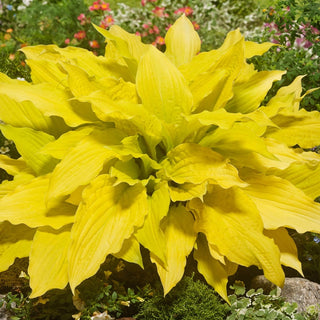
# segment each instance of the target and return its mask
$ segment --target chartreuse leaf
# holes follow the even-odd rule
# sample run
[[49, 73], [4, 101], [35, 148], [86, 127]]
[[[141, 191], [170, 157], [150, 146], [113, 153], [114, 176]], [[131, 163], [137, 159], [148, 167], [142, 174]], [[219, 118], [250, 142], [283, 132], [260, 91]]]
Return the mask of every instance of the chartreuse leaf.
[[72, 148], [76, 146], [79, 141], [80, 141], [88, 135], [94, 130], [94, 126], [86, 126], [75, 129], [75, 130], [69, 131], [60, 136], [57, 140], [48, 143], [39, 151], [43, 154], [47, 154], [57, 159], [63, 159], [69, 152]]
[[25, 161], [21, 158], [17, 159], [13, 159], [8, 156], [4, 155], [0, 155], [0, 167], [4, 170], [9, 174], [13, 176], [14, 176], [21, 172], [21, 171], [25, 171], [27, 170], [27, 166]]
[[67, 254], [70, 241], [70, 226], [67, 226], [59, 230], [55, 230], [48, 227], [39, 228], [35, 234], [31, 249], [28, 273], [30, 277], [30, 285], [32, 292], [29, 298], [34, 298], [42, 295], [47, 291], [54, 288], [61, 289], [65, 288], [68, 282], [68, 278], [67, 269], [68, 265], [67, 258]]
[[280, 260], [283, 265], [293, 268], [298, 271], [302, 276], [303, 273], [300, 261], [298, 259], [298, 253], [296, 245], [294, 241], [290, 236], [285, 228], [282, 227], [275, 230], [264, 230], [264, 234], [269, 237], [273, 239], [275, 243], [278, 247], [280, 251]]
[[302, 191], [286, 180], [275, 176], [266, 176], [262, 174], [255, 174], [251, 172], [241, 175], [249, 184], [244, 190], [247, 195], [248, 194], [259, 210], [265, 229], [276, 229], [283, 226], [295, 229], [300, 233], [303, 233], [307, 231], [320, 232], [320, 204], [315, 202]]
[[125, 239], [122, 246], [121, 250], [117, 253], [113, 254], [116, 258], [121, 259], [122, 259], [128, 262], [138, 264], [142, 269], [143, 267], [143, 263], [141, 254], [140, 249], [140, 245], [136, 238], [132, 235], [129, 239]]
[[275, 157], [268, 151], [263, 139], [259, 137], [255, 129], [251, 130], [247, 123], [236, 123], [232, 128], [228, 129], [224, 129], [218, 128], [211, 133], [205, 136], [199, 143], [201, 146], [210, 147], [224, 156], [231, 158], [235, 158], [237, 154], [250, 153], [255, 152], [260, 154], [265, 157], [275, 159]]
[[248, 113], [253, 111], [257, 109], [270, 89], [274, 81], [280, 80], [282, 76], [285, 72], [281, 71], [261, 71], [253, 74], [248, 81], [241, 83], [235, 83], [232, 89], [233, 93], [233, 98], [229, 101], [225, 107], [227, 111], [231, 112], [235, 112]]
[[[208, 284], [210, 284], [221, 297], [228, 302], [229, 302], [227, 291], [228, 276], [232, 274], [228, 270], [232, 264], [228, 262], [229, 267], [223, 264], [211, 256], [208, 245], [207, 241], [203, 234], [198, 234], [197, 244], [193, 255], [197, 263], [198, 269], [200, 273], [204, 276]], [[236, 267], [232, 271], [236, 272]]]
[[157, 185], [155, 190], [152, 195], [153, 196], [148, 197], [149, 212], [145, 220], [143, 227], [137, 230], [135, 236], [139, 242], [146, 248], [155, 256], [159, 259], [159, 263], [166, 267], [166, 239], [164, 234], [162, 230], [159, 226], [162, 219], [168, 214], [170, 202], [170, 199], [168, 191], [167, 183], [164, 182]]
[[147, 44], [142, 43], [140, 38], [134, 34], [130, 34], [120, 27], [115, 25], [111, 26], [110, 30], [108, 31], [98, 26], [94, 25], [97, 31], [101, 33], [105, 37], [108, 44], [111, 43], [126, 62], [129, 68], [132, 78], [134, 79], [137, 70], [137, 66], [140, 58], [146, 51], [150, 45], [145, 45]]
[[86, 118], [75, 112], [68, 100], [70, 97], [67, 91], [54, 86], [48, 83], [43, 83], [32, 85], [26, 82], [19, 81], [19, 85], [15, 82], [7, 83], [3, 83], [0, 88], [0, 93], [4, 94], [18, 102], [31, 101], [36, 108], [39, 109], [44, 116], [58, 116], [64, 119], [67, 125], [74, 127], [90, 122]]
[[156, 115], [161, 120], [168, 123], [175, 123], [181, 121], [182, 114], [190, 114], [192, 106], [192, 98], [191, 93], [184, 78], [180, 72], [164, 54], [152, 46], [151, 46], [140, 60], [137, 73], [136, 82], [137, 91], [145, 108], [150, 112]]
[[82, 195], [83, 199], [76, 214], [76, 219], [71, 232], [71, 243], [69, 255], [69, 281], [72, 290], [85, 279], [95, 274], [108, 254], [116, 254], [121, 250], [124, 240], [129, 238], [134, 233], [135, 229], [142, 226], [149, 209], [146, 191], [145, 187], [141, 184], [130, 186], [124, 183], [114, 186], [115, 179], [111, 178], [107, 175], [100, 175], [84, 190]]
[[169, 152], [166, 159], [161, 163], [162, 169], [158, 174], [162, 179], [175, 181], [175, 183], [182, 184], [186, 183], [201, 184], [206, 181], [219, 184], [224, 188], [228, 188], [235, 185], [242, 186], [246, 185], [238, 176], [237, 169], [230, 164], [228, 162], [225, 158], [218, 153], [210, 149], [196, 144], [188, 143], [184, 143]]
[[183, 64], [189, 63], [196, 54], [200, 51], [201, 43], [200, 37], [194, 29], [194, 27], [190, 20], [183, 14], [180, 18], [178, 18], [175, 22], [169, 29], [165, 37], [166, 49], [165, 53], [168, 58], [178, 67]]
[[279, 130], [270, 130], [265, 134], [266, 136], [277, 140], [283, 142], [289, 146], [293, 146], [298, 145], [302, 148], [311, 148], [319, 144], [320, 126], [320, 113], [317, 111], [308, 112], [302, 108], [300, 111], [294, 112], [280, 113], [273, 117], [272, 120], [275, 124], [279, 126]]
[[169, 187], [170, 197], [173, 202], [180, 201], [185, 201], [190, 200], [197, 197], [201, 199], [202, 199], [205, 194], [207, 191], [207, 182], [205, 182], [200, 184], [186, 183], [181, 184], [169, 183]]
[[[31, 73], [32, 83], [36, 84], [43, 83], [49, 83], [53, 85], [63, 89], [67, 87], [67, 75], [56, 62], [44, 59], [40, 59], [38, 57], [34, 59], [27, 59], [27, 64], [31, 69]], [[42, 57], [44, 56], [39, 56]]]
[[0, 243], [0, 272], [7, 270], [9, 266], [13, 264], [16, 258], [21, 258], [29, 256], [30, 251], [35, 230], [30, 228], [23, 224], [13, 225], [8, 222], [0, 222], [0, 232], [1, 236]]
[[223, 189], [219, 186], [212, 186], [211, 190], [205, 195], [203, 204], [199, 199], [191, 199], [190, 206], [195, 215], [195, 230], [205, 234], [209, 244], [216, 246], [220, 254], [225, 256], [232, 262], [245, 266], [255, 265], [262, 269], [267, 279], [279, 286], [282, 286], [284, 282], [284, 274], [280, 262], [280, 253], [278, 248], [272, 240], [263, 235], [263, 224], [258, 211], [254, 204], [246, 194], [237, 187], [227, 189]]
[[118, 157], [117, 153], [108, 147], [108, 145], [119, 144], [123, 136], [120, 131], [112, 128], [108, 128], [103, 131], [97, 130], [81, 140], [63, 159], [56, 167], [53, 171], [51, 176], [48, 200], [67, 195], [74, 191], [79, 186], [88, 184], [91, 180], [97, 176], [102, 169], [105, 162]]
[[276, 46], [277, 44], [269, 42], [265, 42], [260, 44], [255, 42], [249, 41], [245, 41], [245, 58], [248, 59], [252, 57], [257, 55], [261, 55], [268, 51], [272, 46]]
[[157, 258], [151, 252], [151, 259], [156, 265], [158, 271], [165, 295], [180, 281], [184, 273], [184, 269], [186, 264], [186, 258], [191, 252], [194, 246], [196, 239], [196, 234], [193, 228], [194, 221], [190, 212], [188, 212], [184, 206], [180, 205], [176, 207], [174, 206], [170, 207], [169, 215], [164, 220], [161, 226], [164, 231], [166, 242], [166, 268], [164, 268]]
[[32, 228], [47, 225], [57, 229], [65, 225], [74, 221], [74, 215], [76, 207], [70, 204], [64, 203], [57, 204], [52, 210], [48, 209], [46, 205], [46, 198], [49, 186], [49, 175], [44, 175], [22, 183], [13, 190], [5, 195], [0, 199], [0, 221], [6, 221], [6, 220], [15, 225], [23, 223]]
[[34, 178], [34, 175], [24, 172], [22, 172], [15, 175], [13, 180], [7, 181], [9, 180], [4, 180], [0, 185], [0, 199], [9, 193], [13, 191], [20, 185], [28, 182]]
[[37, 131], [27, 127], [23, 128], [18, 128], [7, 125], [0, 124], [0, 129], [6, 138], [14, 141], [17, 149], [20, 154], [23, 158], [28, 166], [38, 175], [48, 173], [54, 168], [58, 161], [54, 159], [49, 155], [43, 154], [40, 151], [43, 146], [50, 142], [54, 141], [54, 137], [45, 133], [41, 131]]
[[[209, 110], [210, 111], [219, 109], [225, 107], [226, 103], [233, 97], [233, 84], [239, 73], [245, 64], [244, 53], [244, 40], [239, 32], [230, 32], [227, 37], [222, 47], [217, 50], [213, 50], [209, 52], [202, 53], [198, 55], [187, 65], [180, 68], [186, 79], [190, 81], [190, 89], [194, 95], [197, 111]], [[203, 86], [203, 88], [199, 89], [198, 85]]]
[[100, 78], [101, 75], [108, 76], [116, 75], [116, 76], [120, 75], [115, 67], [111, 65], [105, 57], [101, 56], [96, 56], [90, 51], [77, 47], [72, 47], [60, 48], [55, 45], [39, 45], [33, 46], [25, 47], [21, 49], [26, 55], [28, 59], [33, 59], [39, 61], [43, 60], [57, 63], [64, 62], [77, 66], [83, 69], [91, 76], [96, 76]]
[[34, 130], [43, 131], [49, 134], [56, 136], [66, 131], [67, 127], [64, 122], [61, 118], [53, 117], [48, 117], [44, 116], [42, 112], [35, 107], [30, 101], [26, 101], [18, 102], [4, 94], [0, 94], [0, 119], [5, 123], [11, 125], [15, 127], [26, 127], [34, 129]]
[[297, 162], [293, 163], [287, 168], [283, 170], [275, 169], [267, 171], [273, 174], [289, 181], [295, 186], [304, 192], [308, 196], [312, 199], [314, 199], [320, 196], [320, 191], [319, 187], [320, 181], [320, 167], [319, 160], [314, 166], [311, 161], [305, 163]]

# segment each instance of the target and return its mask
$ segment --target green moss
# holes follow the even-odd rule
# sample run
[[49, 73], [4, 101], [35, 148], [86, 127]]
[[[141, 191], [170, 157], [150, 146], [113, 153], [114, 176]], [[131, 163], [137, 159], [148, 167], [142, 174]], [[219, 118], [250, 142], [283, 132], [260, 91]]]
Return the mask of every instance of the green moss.
[[219, 320], [226, 319], [226, 316], [229, 311], [229, 306], [218, 297], [214, 290], [210, 288], [202, 282], [193, 280], [191, 277], [185, 277], [165, 298], [160, 295], [157, 295], [143, 303], [138, 314], [135, 316], [139, 320], [195, 320], [193, 319], [210, 320], [214, 319]]

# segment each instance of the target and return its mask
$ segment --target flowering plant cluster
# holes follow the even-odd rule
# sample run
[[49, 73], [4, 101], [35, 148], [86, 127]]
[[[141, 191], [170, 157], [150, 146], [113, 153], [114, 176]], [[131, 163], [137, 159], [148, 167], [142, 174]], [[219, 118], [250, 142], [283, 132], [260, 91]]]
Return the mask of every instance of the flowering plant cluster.
[[[320, 50], [320, 17], [318, 13], [320, 10], [320, 3], [315, 0], [299, 2], [288, 0], [278, 0], [274, 6], [263, 10], [265, 15], [264, 33], [253, 40], [258, 41], [271, 41], [280, 45], [276, 48], [272, 49], [262, 57], [255, 57], [253, 62], [259, 70], [267, 70], [280, 69], [289, 70], [285, 76], [277, 83], [273, 87], [269, 94], [270, 98], [282, 86], [290, 83], [297, 75], [305, 75], [302, 81], [304, 92], [313, 87], [318, 87], [320, 79], [320, 66], [319, 62]], [[301, 106], [310, 110], [315, 109], [320, 110], [320, 91], [318, 90], [310, 94], [302, 101]]]

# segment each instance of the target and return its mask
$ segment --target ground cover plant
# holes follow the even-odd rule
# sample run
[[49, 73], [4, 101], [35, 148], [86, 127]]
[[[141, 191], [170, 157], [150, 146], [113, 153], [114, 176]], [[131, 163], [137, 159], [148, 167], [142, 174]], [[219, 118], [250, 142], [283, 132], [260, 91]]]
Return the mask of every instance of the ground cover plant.
[[228, 276], [235, 273], [238, 265], [255, 265], [262, 269], [266, 277], [279, 286], [283, 285], [284, 275], [281, 264], [291, 267], [301, 272], [295, 245], [285, 227], [302, 232], [319, 232], [319, 204], [313, 201], [319, 194], [319, 154], [303, 151], [318, 144], [320, 112], [300, 109], [301, 77], [279, 90], [266, 106], [259, 107], [273, 82], [280, 79], [284, 71], [256, 71], [245, 59], [269, 50], [271, 43], [259, 44], [245, 41], [239, 30], [230, 32], [220, 49], [199, 53], [200, 40], [191, 22], [183, 14], [167, 32], [165, 52], [142, 43], [140, 38], [114, 25], [108, 30], [96, 27], [107, 39], [106, 55], [98, 57], [81, 48], [59, 48], [53, 45], [22, 48], [32, 72], [32, 83], [14, 80], [1, 73], [0, 106], [1, 130], [6, 138], [14, 141], [21, 158], [15, 160], [4, 155], [0, 156], [2, 168], [14, 178], [1, 184], [0, 215], [2, 232], [0, 270], [8, 269], [16, 257], [30, 256], [29, 273], [33, 299], [54, 288], [64, 288], [68, 283], [74, 293], [78, 285], [96, 273], [108, 254], [143, 266], [139, 245], [149, 249], [151, 261], [156, 264], [165, 295], [182, 279], [187, 256], [192, 253], [198, 264], [198, 270], [222, 297], [228, 301], [226, 287]]

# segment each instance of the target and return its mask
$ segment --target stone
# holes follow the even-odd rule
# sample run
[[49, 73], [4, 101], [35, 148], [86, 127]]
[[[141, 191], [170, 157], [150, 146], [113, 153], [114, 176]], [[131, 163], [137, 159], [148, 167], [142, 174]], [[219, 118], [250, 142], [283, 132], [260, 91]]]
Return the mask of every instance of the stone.
[[[304, 278], [293, 277], [295, 278], [286, 278], [283, 288], [279, 288], [280, 296], [284, 298], [286, 301], [291, 303], [296, 302], [298, 306], [298, 311], [302, 312], [306, 311], [309, 306], [314, 306], [320, 304], [320, 284], [311, 281]], [[266, 279], [262, 274], [252, 279], [250, 287], [254, 289], [262, 288], [265, 294], [267, 294], [276, 287], [276, 286]]]
[[[11, 315], [9, 313], [6, 309], [6, 305], [4, 302], [4, 304], [0, 309], [0, 320], [9, 320], [11, 319]], [[1, 300], [4, 296], [5, 295], [1, 295], [0, 293], [0, 298]]]

